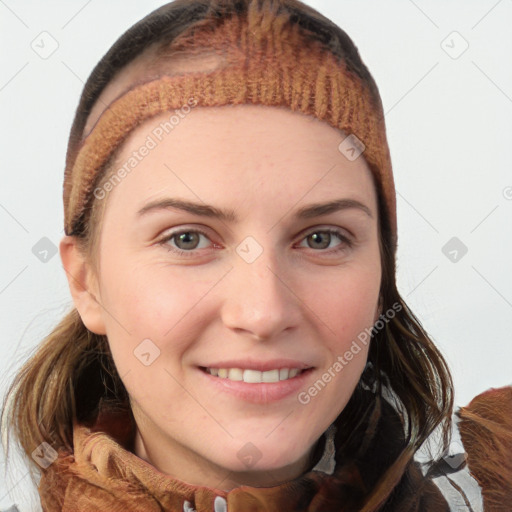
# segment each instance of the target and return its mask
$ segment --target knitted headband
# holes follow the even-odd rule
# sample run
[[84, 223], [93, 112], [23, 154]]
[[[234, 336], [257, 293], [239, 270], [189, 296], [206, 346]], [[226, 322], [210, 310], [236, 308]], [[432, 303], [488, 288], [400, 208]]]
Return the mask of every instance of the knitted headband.
[[372, 91], [359, 76], [348, 68], [346, 62], [335, 55], [319, 41], [308, 38], [298, 25], [289, 23], [286, 16], [250, 11], [246, 17], [234, 16], [225, 20], [212, 31], [211, 25], [202, 30], [187, 31], [173, 41], [168, 53], [196, 53], [216, 51], [223, 63], [213, 70], [168, 74], [133, 87], [112, 102], [99, 118], [91, 131], [71, 153], [74, 157], [67, 160], [64, 182], [65, 234], [79, 234], [83, 226], [85, 211], [91, 207], [95, 187], [107, 163], [132, 130], [151, 117], [190, 105], [191, 99], [196, 106], [218, 106], [236, 104], [256, 104], [285, 107], [315, 117], [344, 132], [346, 136], [338, 149], [350, 160], [364, 156], [380, 189], [390, 227], [393, 249], [396, 250], [396, 197], [381, 100], [378, 92]]

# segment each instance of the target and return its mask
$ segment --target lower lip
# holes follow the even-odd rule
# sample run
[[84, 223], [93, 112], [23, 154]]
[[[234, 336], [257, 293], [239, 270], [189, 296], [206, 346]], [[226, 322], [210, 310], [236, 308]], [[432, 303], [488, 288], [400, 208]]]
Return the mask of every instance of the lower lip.
[[258, 404], [266, 404], [278, 401], [297, 393], [300, 389], [305, 387], [305, 383], [314, 369], [310, 368], [293, 378], [273, 383], [247, 383], [243, 381], [234, 381], [227, 378], [221, 378], [214, 376], [199, 368], [199, 372], [207, 381], [211, 385], [222, 391], [229, 393], [238, 398], [245, 401]]

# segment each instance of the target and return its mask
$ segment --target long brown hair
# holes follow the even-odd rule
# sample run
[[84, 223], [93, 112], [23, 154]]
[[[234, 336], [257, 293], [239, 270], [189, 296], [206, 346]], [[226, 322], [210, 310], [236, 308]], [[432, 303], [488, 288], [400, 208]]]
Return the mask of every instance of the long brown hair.
[[[343, 411], [344, 425], [348, 432], [354, 431], [368, 412], [362, 408], [361, 394], [363, 389], [372, 389], [377, 395], [392, 394], [404, 424], [405, 448], [366, 497], [364, 510], [374, 510], [380, 506], [420, 446], [436, 428], [441, 428], [443, 449], [449, 445], [453, 404], [453, 386], [451, 376], [444, 358], [398, 292], [395, 279], [395, 254], [392, 234], [382, 199], [379, 183], [375, 180], [379, 201], [379, 234], [382, 275], [380, 290], [382, 312], [393, 308], [395, 313], [381, 330], [372, 332], [367, 365], [351, 398]], [[17, 374], [7, 393], [2, 414], [2, 430], [12, 430], [33, 469], [41, 471], [30, 455], [44, 440], [56, 449], [63, 447], [72, 449], [72, 427], [74, 418], [82, 422], [91, 421], [97, 413], [100, 400], [108, 401], [121, 408], [129, 409], [129, 398], [113, 361], [106, 336], [94, 334], [85, 327], [77, 311], [74, 307], [66, 315]], [[158, 9], [140, 21], [123, 34], [96, 66], [85, 85], [71, 130], [67, 158], [73, 159], [83, 137], [84, 127], [92, 108], [103, 90], [119, 71], [154, 44], [164, 48], [191, 26], [247, 12], [248, 6], [256, 1], [261, 8], [269, 5], [278, 12], [287, 14], [291, 23], [299, 24], [310, 36], [326, 45], [332, 53], [344, 59], [349, 69], [363, 81], [374, 96], [380, 98], [376, 84], [360, 57], [357, 49], [346, 33], [315, 10], [296, 0], [177, 0]], [[97, 199], [86, 213], [79, 229], [73, 233], [79, 240], [82, 249], [92, 262], [95, 257], [103, 207]], [[106, 171], [100, 182], [109, 178]]]

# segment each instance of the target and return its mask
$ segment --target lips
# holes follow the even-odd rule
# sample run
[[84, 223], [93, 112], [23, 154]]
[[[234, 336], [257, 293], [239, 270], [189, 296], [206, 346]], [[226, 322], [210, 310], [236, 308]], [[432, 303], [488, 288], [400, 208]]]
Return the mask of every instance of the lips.
[[247, 382], [243, 380], [235, 380], [210, 373], [215, 368], [198, 367], [199, 380], [218, 392], [229, 395], [236, 399], [255, 404], [267, 404], [288, 398], [304, 389], [311, 378], [314, 368], [300, 361], [281, 360], [277, 361], [256, 362], [226, 361], [219, 363], [229, 365], [235, 364], [267, 369], [263, 371], [251, 368], [229, 367], [228, 374], [232, 370], [247, 372], [250, 380], [256, 374], [273, 373], [274, 379], [277, 374], [295, 365], [304, 367], [299, 369], [295, 367], [296, 374], [291, 377], [288, 369], [288, 378], [282, 380], [264, 381], [262, 377], [258, 382]]

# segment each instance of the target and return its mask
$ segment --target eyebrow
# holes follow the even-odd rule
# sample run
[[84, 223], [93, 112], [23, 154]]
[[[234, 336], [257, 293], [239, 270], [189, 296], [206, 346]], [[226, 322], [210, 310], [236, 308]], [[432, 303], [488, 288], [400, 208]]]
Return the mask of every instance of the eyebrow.
[[[179, 209], [193, 214], [198, 216], [216, 218], [226, 222], [230, 222], [235, 223], [239, 220], [233, 210], [223, 210], [210, 205], [172, 198], [167, 198], [153, 201], [141, 208], [136, 214], [142, 216], [152, 211], [172, 209]], [[298, 219], [308, 219], [344, 210], [353, 209], [361, 211], [371, 218], [373, 218], [371, 210], [364, 204], [354, 199], [344, 198], [342, 199], [337, 199], [324, 203], [316, 203], [303, 207], [296, 211], [295, 216]]]

